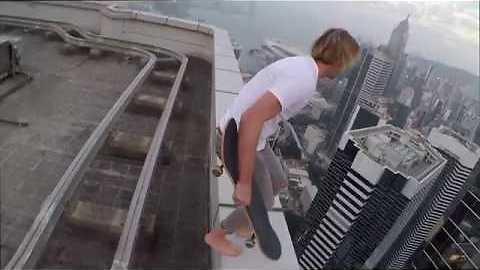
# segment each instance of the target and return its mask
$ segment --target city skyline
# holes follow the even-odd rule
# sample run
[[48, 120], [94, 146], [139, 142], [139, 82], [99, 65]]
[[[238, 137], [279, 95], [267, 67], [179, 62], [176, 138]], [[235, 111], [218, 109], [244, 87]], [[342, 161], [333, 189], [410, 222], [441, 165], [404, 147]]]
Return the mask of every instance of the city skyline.
[[[410, 15], [410, 24], [411, 32], [409, 44], [406, 48], [406, 53], [413, 56], [418, 56], [464, 70], [478, 76], [479, 72], [479, 10], [478, 1], [466, 2], [405, 2], [401, 1], [363, 2], [348, 2], [344, 1], [334, 2], [322, 1], [318, 2], [306, 1], [299, 3], [276, 1], [234, 1], [230, 2], [210, 1], [199, 3], [180, 2], [174, 4], [185, 10], [166, 11], [163, 9], [153, 10], [171, 15], [178, 15], [195, 20], [201, 20], [224, 27], [244, 46], [249, 49], [263, 40], [260, 39], [275, 37], [286, 40], [308, 52], [313, 39], [328, 27], [342, 27], [348, 29], [354, 35], [365, 41], [378, 45], [387, 43], [391, 32], [401, 20]], [[283, 17], [296, 18], [295, 23], [278, 19]], [[215, 8], [208, 9], [209, 5]]]
[[[479, 18], [479, 1], [450, 2], [442, 1], [433, 2], [427, 1], [410, 2], [398, 1], [372, 2], [371, 4], [377, 11], [398, 16], [401, 14], [406, 15], [410, 15], [409, 21], [411, 33], [406, 48], [406, 54], [422, 56], [427, 59], [437, 60], [442, 63], [466, 70], [478, 76], [479, 74]], [[373, 39], [385, 43], [385, 39], [371, 38]], [[461, 54], [459, 50], [464, 50]]]

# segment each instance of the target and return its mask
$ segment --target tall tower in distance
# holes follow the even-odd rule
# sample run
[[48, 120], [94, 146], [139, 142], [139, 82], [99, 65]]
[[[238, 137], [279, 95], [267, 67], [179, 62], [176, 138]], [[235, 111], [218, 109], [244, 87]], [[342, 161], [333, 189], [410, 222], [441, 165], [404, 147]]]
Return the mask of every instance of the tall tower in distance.
[[378, 250], [377, 254], [373, 254], [364, 266], [368, 269], [404, 269], [415, 254], [426, 241], [428, 236], [441, 221], [442, 218], [458, 197], [460, 193], [464, 190], [466, 181], [480, 158], [480, 148], [449, 128], [442, 126], [431, 130], [428, 140], [442, 155], [448, 161], [442, 173], [435, 182], [425, 201], [411, 220], [405, 230], [394, 244]]
[[385, 95], [389, 97], [394, 97], [398, 94], [397, 87], [399, 80], [405, 66], [406, 62], [406, 58], [405, 49], [408, 41], [409, 33], [409, 14], [405, 19], [401, 21], [393, 31], [390, 37], [386, 50], [386, 52], [393, 61], [393, 71], [385, 91]]
[[386, 49], [391, 58], [395, 61], [397, 61], [401, 58], [405, 51], [409, 36], [409, 14], [405, 19], [401, 21], [393, 31], [391, 35]]
[[322, 185], [318, 187], [318, 191], [306, 215], [308, 227], [296, 241], [296, 250], [299, 262], [303, 269], [346, 269], [362, 267], [369, 258], [386, 241], [394, 241], [403, 230], [424, 199], [447, 161], [421, 136], [388, 125], [349, 131], [342, 139]]

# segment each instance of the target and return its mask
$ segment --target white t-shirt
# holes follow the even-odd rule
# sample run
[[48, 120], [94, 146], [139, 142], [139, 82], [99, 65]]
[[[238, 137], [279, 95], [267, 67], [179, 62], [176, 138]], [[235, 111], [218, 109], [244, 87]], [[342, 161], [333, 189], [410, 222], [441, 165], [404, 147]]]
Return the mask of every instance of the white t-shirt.
[[217, 126], [223, 131], [229, 119], [234, 118], [239, 126], [242, 113], [252, 106], [259, 98], [269, 91], [276, 97], [281, 105], [281, 113], [265, 122], [262, 129], [257, 146], [257, 151], [263, 150], [266, 144], [266, 139], [277, 131], [279, 127], [278, 124], [282, 118], [287, 119], [300, 111], [307, 104], [309, 99], [315, 94], [318, 75], [318, 68], [313, 58], [309, 56], [298, 56], [296, 57], [290, 57], [279, 60], [271, 64], [260, 71], [246, 84], [244, 85], [235, 99], [231, 107], [226, 110], [225, 114]]

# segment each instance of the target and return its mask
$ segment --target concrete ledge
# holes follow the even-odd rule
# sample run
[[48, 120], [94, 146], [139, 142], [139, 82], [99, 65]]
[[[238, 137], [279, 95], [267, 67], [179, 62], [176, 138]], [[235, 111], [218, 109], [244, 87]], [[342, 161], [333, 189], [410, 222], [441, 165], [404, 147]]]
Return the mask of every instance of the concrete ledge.
[[197, 31], [210, 35], [214, 36], [213, 35], [212, 27], [210, 25], [202, 23], [198, 23], [197, 30]]
[[218, 123], [223, 116], [226, 110], [233, 102], [237, 94], [233, 93], [226, 93], [218, 91], [217, 91], [215, 95], [216, 103], [216, 108], [215, 106], [216, 114], [216, 122]]
[[215, 40], [215, 44], [218, 44], [222, 46], [231, 46], [230, 37], [227, 31], [216, 27], [214, 30], [215, 30], [214, 35]]
[[166, 24], [167, 23], [167, 19], [168, 17], [163, 15], [145, 12], [139, 12], [136, 17], [136, 19], [142, 21], [146, 22], [162, 24]]
[[39, 2], [33, 1], [28, 3], [31, 5], [41, 5], [62, 6], [68, 6], [77, 8], [82, 9], [93, 10], [97, 10], [105, 6], [100, 3], [96, 2], [89, 2], [87, 6], [81, 2], [67, 1], [43, 1]]
[[216, 68], [215, 71], [215, 87], [216, 91], [223, 91], [227, 92], [236, 93], [238, 94], [240, 90], [243, 86], [243, 81], [241, 77], [241, 73], [239, 72], [230, 71]]
[[230, 57], [235, 57], [234, 50], [233, 52], [233, 47], [230, 43], [230, 45], [223, 45], [216, 43], [214, 45], [214, 51], [215, 55]]
[[135, 13], [137, 12], [130, 9], [126, 9], [121, 7], [117, 5], [110, 5], [108, 6], [104, 6], [104, 8], [101, 8], [100, 11], [103, 15], [108, 17], [112, 19], [131, 19], [135, 18]]
[[180, 28], [192, 30], [190, 31], [197, 31], [198, 29], [198, 22], [195, 22], [182, 19], [173, 17], [168, 17], [166, 23], [167, 25]]
[[235, 57], [222, 55], [216, 55], [214, 59], [215, 63], [215, 67], [218, 69], [222, 69], [224, 70], [236, 72], [240, 72], [240, 68], [239, 68], [237, 59]]

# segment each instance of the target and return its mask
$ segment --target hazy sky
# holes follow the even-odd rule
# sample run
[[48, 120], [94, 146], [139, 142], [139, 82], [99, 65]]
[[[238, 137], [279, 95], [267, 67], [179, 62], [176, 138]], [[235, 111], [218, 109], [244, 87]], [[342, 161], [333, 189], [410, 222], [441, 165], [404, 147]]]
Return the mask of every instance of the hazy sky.
[[293, 44], [307, 49], [315, 38], [328, 27], [342, 27], [348, 29], [354, 35], [371, 41], [376, 45], [387, 42], [393, 28], [410, 13], [410, 37], [406, 49], [407, 53], [442, 62], [446, 64], [464, 69], [478, 75], [479, 71], [479, 1], [454, 2], [450, 1], [418, 1], [414, 2], [400, 1], [364, 1], [360, 2], [332, 1], [214, 1], [220, 4], [211, 5], [212, 1], [197, 0], [193, 6], [179, 5], [183, 12], [187, 12], [192, 18], [201, 19], [225, 28], [248, 49], [256, 46], [266, 38], [278, 38], [289, 41]]
[[444, 1], [440, 2], [387, 2], [370, 4], [373, 14], [381, 14], [386, 17], [391, 14], [393, 19], [406, 14], [411, 14], [410, 19], [410, 38], [407, 48], [407, 52], [421, 55], [433, 59], [437, 59], [455, 66], [463, 68], [478, 75], [479, 71], [479, 1], [461, 2], [450, 2]]
[[[354, 34], [361, 36], [378, 44], [387, 42], [392, 29], [410, 13], [410, 36], [406, 49], [407, 53], [419, 55], [431, 59], [446, 63], [453, 66], [462, 68], [475, 74], [479, 75], [479, 1], [459, 2], [446, 1], [428, 2], [421, 1], [414, 2], [400, 1], [378, 2], [321, 2], [309, 3], [298, 1], [297, 8], [301, 13], [292, 12], [289, 20], [295, 21], [293, 14], [299, 14], [295, 17], [303, 16], [311, 16], [315, 21], [319, 20], [330, 25], [344, 27], [348, 29]], [[263, 1], [262, 6], [270, 4]]]

